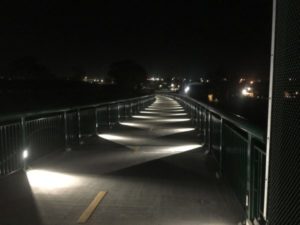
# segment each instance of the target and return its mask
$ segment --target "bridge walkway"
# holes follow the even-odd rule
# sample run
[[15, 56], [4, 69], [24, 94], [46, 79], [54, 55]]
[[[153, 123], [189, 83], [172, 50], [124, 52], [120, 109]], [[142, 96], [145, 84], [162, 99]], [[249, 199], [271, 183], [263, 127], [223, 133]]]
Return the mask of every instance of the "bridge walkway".
[[4, 209], [0, 213], [0, 225], [32, 225], [36, 224], [49, 225], [66, 225], [77, 224], [80, 217], [100, 191], [106, 193], [84, 224], [91, 225], [197, 225], [227, 225], [236, 224], [243, 219], [243, 213], [237, 200], [233, 193], [223, 180], [217, 179], [215, 175], [216, 170], [213, 158], [208, 154], [197, 136], [197, 133], [183, 108], [175, 100], [162, 96], [157, 96], [155, 102], [147, 108], [112, 129], [101, 132], [98, 136], [85, 139], [83, 144], [67, 152], [57, 152], [41, 159], [32, 164], [26, 172], [19, 172], [0, 180], [1, 197], [0, 206]]

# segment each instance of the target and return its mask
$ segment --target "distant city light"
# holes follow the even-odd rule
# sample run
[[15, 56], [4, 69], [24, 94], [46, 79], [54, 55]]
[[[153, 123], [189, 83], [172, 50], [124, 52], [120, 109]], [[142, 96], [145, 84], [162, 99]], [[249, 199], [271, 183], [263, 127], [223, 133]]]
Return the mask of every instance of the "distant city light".
[[213, 94], [209, 94], [208, 96], [208, 100], [209, 102], [213, 102], [214, 98]]
[[190, 88], [188, 85], [187, 87], [185, 87], [184, 91], [186, 95], [189, 91], [190, 89]]
[[245, 79], [244, 78], [240, 78], [239, 83], [241, 83], [245, 81]]
[[244, 96], [249, 97], [254, 97], [253, 89], [250, 87], [246, 87], [244, 88], [243, 88], [241, 93], [243, 97]]
[[164, 80], [159, 77], [153, 77], [155, 76], [147, 78], [147, 80], [152, 81], [158, 81], [162, 80], [162, 81]]
[[245, 87], [242, 91], [242, 95], [246, 96], [248, 93], [247, 89]]
[[173, 88], [175, 86], [172, 82], [171, 87]]

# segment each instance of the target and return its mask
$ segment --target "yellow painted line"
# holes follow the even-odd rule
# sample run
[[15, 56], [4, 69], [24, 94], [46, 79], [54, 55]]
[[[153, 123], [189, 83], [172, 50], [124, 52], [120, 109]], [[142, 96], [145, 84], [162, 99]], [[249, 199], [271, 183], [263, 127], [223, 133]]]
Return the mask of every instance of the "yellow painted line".
[[108, 193], [105, 191], [100, 191], [93, 200], [90, 204], [81, 215], [77, 222], [78, 223], [83, 224], [81, 223], [86, 223], [87, 221], [90, 217], [96, 208], [105, 196]]

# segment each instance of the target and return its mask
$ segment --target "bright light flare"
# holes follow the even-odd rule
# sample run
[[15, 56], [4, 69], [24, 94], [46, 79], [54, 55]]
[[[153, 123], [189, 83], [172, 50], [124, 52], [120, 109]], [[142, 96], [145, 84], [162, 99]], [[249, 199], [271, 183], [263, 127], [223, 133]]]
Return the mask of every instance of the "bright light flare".
[[183, 109], [176, 109], [162, 108], [158, 109], [158, 108], [155, 109], [151, 108], [147, 108], [144, 110], [149, 111], [164, 112], [164, 111], [175, 112], [183, 112], [186, 111], [182, 108]]
[[244, 87], [246, 88], [242, 89], [241, 94], [244, 96], [250, 97], [254, 97], [254, 94], [251, 87]]
[[131, 116], [134, 118], [141, 119], [154, 119], [158, 117], [149, 116], [135, 115]]
[[165, 106], [150, 106], [147, 108], [156, 109], [163, 109], [161, 108], [166, 109], [181, 109], [184, 107], [180, 106], [167, 106], [163, 105]]
[[129, 138], [122, 136], [118, 135], [106, 134], [98, 134], [98, 136], [104, 139], [111, 140], [126, 140]]
[[169, 113], [169, 116], [185, 116], [188, 114], [186, 113]]
[[182, 122], [189, 121], [192, 119], [188, 118], [173, 118], [175, 119], [171, 118], [173, 119], [160, 119], [156, 121], [161, 122]]
[[246, 96], [248, 93], [247, 89], [243, 89], [242, 91], [242, 95]]
[[140, 113], [145, 114], [159, 114], [160, 112], [146, 111], [140, 111]]
[[180, 113], [174, 112], [176, 113], [170, 112], [160, 112], [156, 111], [158, 112], [152, 111], [140, 111], [141, 114], [152, 114], [156, 115], [169, 116], [185, 116], [188, 114], [186, 113], [182, 113], [178, 112]]
[[203, 146], [198, 144], [194, 144], [192, 145], [185, 145], [173, 147], [168, 148], [165, 150], [172, 152], [183, 152], [195, 149]]
[[203, 147], [203, 145], [197, 144], [191, 144], [187, 145], [184, 145], [168, 147], [157, 148], [157, 153], [179, 153], [188, 151], [193, 150], [198, 148]]
[[57, 189], [67, 188], [69, 187], [78, 185], [80, 180], [78, 177], [73, 176], [62, 173], [55, 172], [44, 170], [31, 170], [27, 171], [27, 177], [31, 187], [35, 189], [40, 189], [43, 191], [49, 191]]
[[195, 128], [177, 128], [173, 129], [174, 131], [179, 133], [182, 132], [187, 132], [195, 130]]
[[195, 130], [195, 128], [161, 128], [163, 129], [158, 128], [155, 130], [153, 130], [158, 132], [156, 133], [160, 136], [171, 135], [180, 133], [189, 132]]
[[150, 126], [148, 124], [148, 126], [144, 124], [129, 122], [120, 122], [121, 125], [126, 126], [134, 127], [141, 128], [145, 128]]
[[26, 149], [25, 149], [22, 154], [22, 156], [24, 160], [28, 158], [29, 154], [28, 150]]
[[188, 85], [184, 90], [185, 94], [186, 94], [190, 91], [190, 87]]

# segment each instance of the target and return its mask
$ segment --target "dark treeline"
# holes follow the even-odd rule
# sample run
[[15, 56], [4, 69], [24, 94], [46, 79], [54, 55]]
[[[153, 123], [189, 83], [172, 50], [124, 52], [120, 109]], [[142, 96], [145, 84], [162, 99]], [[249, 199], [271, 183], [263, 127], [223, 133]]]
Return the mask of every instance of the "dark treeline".
[[0, 85], [0, 93], [1, 109], [0, 114], [8, 114], [20, 112], [44, 110], [81, 105], [85, 105], [126, 98], [137, 96], [141, 94], [134, 91], [124, 90], [120, 87], [116, 85], [97, 85], [78, 81], [54, 80], [41, 81], [39, 80], [16, 80], [10, 81], [1, 80]]
[[72, 74], [64, 77], [57, 77], [41, 64], [33, 57], [24, 57], [13, 61], [7, 67], [5, 73], [2, 73], [0, 81], [0, 95], [1, 107], [0, 114], [8, 114], [13, 113], [57, 108], [91, 104], [114, 100], [129, 98], [138, 96], [147, 93], [141, 89], [141, 85], [146, 77], [146, 71], [139, 64], [129, 60], [113, 63], [110, 67], [108, 72], [113, 82], [98, 84], [100, 83], [84, 82], [85, 72], [79, 65], [74, 67]]

